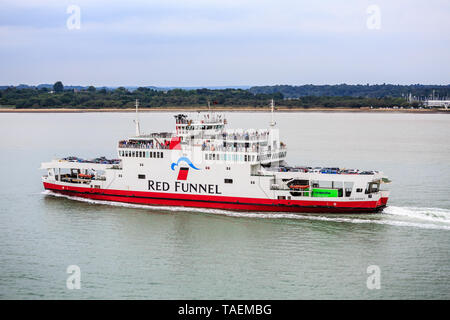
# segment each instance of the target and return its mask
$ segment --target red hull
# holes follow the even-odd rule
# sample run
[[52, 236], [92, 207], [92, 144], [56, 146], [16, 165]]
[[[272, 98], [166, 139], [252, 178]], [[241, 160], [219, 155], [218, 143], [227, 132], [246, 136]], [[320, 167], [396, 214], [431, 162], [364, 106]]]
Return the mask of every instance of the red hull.
[[284, 200], [280, 200], [249, 198], [220, 196], [195, 195], [133, 191], [101, 189], [67, 186], [63, 186], [44, 182], [44, 188], [61, 194], [97, 200], [110, 201], [161, 206], [177, 206], [220, 209], [226, 210], [280, 212], [317, 213], [372, 213], [381, 211], [386, 205], [388, 198], [382, 198], [377, 201], [347, 201], [337, 202], [324, 200], [320, 201]]

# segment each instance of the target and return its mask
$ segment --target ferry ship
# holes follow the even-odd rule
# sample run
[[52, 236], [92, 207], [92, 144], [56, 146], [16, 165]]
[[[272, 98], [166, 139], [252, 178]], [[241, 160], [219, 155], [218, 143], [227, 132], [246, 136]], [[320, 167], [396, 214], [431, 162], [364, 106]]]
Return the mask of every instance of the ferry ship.
[[273, 118], [274, 103], [271, 104], [272, 119], [267, 129], [228, 129], [224, 115], [209, 111], [198, 114], [196, 119], [180, 114], [175, 115], [175, 131], [141, 134], [138, 113], [138, 101], [136, 101], [136, 135], [117, 142], [117, 159], [110, 160], [102, 157], [91, 160], [69, 157], [42, 163], [41, 168], [48, 171], [42, 178], [44, 188], [65, 195], [100, 200], [160, 206], [178, 206], [264, 212], [333, 213], [371, 213], [381, 211], [387, 204], [389, 193], [383, 186], [391, 181], [381, 172], [351, 169], [296, 166], [290, 166], [286, 163], [287, 147], [280, 139], [279, 131]]

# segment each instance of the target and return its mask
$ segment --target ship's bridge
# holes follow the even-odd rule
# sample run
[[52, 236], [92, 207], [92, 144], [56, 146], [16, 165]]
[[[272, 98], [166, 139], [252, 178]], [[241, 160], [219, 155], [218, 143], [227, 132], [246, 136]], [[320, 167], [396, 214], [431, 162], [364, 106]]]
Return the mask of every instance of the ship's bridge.
[[214, 135], [220, 133], [224, 128], [226, 123], [226, 119], [222, 114], [210, 113], [205, 113], [201, 118], [194, 120], [188, 118], [186, 114], [181, 114], [175, 115], [176, 125], [176, 134], [183, 137], [199, 135]]
[[[202, 158], [206, 161], [220, 161], [247, 162], [267, 166], [279, 164], [285, 159], [287, 151], [284, 143], [280, 141], [278, 130], [272, 126], [268, 129], [225, 129], [227, 122], [223, 115], [210, 112], [202, 115], [195, 120], [189, 118], [184, 114], [175, 115], [176, 128], [174, 132], [167, 132], [143, 134], [120, 141], [118, 151], [119, 157], [146, 157], [161, 158], [165, 156], [163, 150], [193, 150], [197, 148], [204, 154]], [[149, 149], [156, 152], [145, 152], [141, 149]]]

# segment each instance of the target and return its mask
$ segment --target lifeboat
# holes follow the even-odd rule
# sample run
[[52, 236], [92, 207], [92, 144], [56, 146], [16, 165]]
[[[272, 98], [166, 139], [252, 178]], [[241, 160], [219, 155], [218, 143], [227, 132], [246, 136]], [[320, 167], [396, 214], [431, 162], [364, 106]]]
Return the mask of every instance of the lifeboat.
[[93, 177], [93, 175], [85, 174], [78, 174], [78, 177], [81, 178], [88, 179], [92, 179]]
[[305, 189], [309, 188], [309, 185], [290, 185], [289, 188], [294, 189]]

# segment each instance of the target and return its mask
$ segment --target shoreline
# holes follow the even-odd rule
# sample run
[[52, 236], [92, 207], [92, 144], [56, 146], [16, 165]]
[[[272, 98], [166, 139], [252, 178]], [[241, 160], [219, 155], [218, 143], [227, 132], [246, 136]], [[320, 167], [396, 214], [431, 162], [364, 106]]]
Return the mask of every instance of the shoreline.
[[[332, 112], [373, 113], [409, 113], [432, 114], [450, 114], [450, 110], [440, 109], [373, 109], [365, 108], [361, 109], [347, 108], [293, 108], [277, 107], [275, 111], [288, 113], [295, 112]], [[86, 109], [74, 108], [75, 109], [67, 108], [23, 109], [4, 108], [0, 108], [0, 113], [82, 113], [105, 112], [135, 112], [135, 108], [120, 109], [122, 108], [110, 108], [96, 109], [90, 108]], [[167, 107], [163, 108], [140, 108], [138, 112], [204, 112], [209, 110], [205, 107], [188, 107], [184, 108], [174, 107]], [[270, 112], [270, 108], [246, 107], [233, 107], [217, 108], [218, 107], [212, 109], [212, 111], [221, 112]]]

